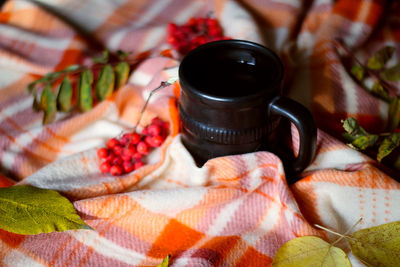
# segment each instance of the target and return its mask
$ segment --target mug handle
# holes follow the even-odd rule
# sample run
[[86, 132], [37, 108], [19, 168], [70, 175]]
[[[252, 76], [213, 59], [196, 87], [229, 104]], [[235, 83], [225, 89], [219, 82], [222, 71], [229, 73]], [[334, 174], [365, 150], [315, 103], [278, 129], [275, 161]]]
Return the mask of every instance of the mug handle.
[[317, 128], [313, 116], [309, 110], [299, 103], [289, 98], [281, 96], [277, 96], [270, 104], [269, 109], [270, 115], [279, 115], [288, 118], [296, 126], [299, 133], [300, 140], [300, 144], [299, 151], [298, 155], [291, 167], [292, 171], [296, 174], [300, 173], [303, 170], [310, 164], [314, 157], [316, 149], [317, 132]]

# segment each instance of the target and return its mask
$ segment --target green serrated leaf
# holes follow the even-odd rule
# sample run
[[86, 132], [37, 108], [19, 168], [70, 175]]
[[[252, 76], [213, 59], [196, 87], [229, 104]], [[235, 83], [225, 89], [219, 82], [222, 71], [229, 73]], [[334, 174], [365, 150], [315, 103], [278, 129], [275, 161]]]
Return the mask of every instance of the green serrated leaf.
[[67, 112], [70, 110], [71, 106], [72, 92], [72, 88], [70, 80], [67, 76], [65, 76], [59, 88], [58, 94], [57, 97], [57, 106], [60, 111]]
[[400, 64], [396, 64], [396, 65], [386, 69], [382, 71], [381, 76], [384, 79], [390, 81], [395, 82], [400, 80]]
[[99, 75], [99, 78], [96, 85], [96, 91], [97, 97], [99, 100], [103, 100], [111, 96], [114, 90], [115, 76], [113, 69], [111, 65], [107, 64], [108, 65], [103, 66]]
[[377, 157], [377, 159], [380, 163], [382, 159], [387, 156], [395, 149], [400, 145], [400, 133], [392, 133], [391, 135], [385, 138], [379, 147]]
[[384, 87], [378, 82], [375, 82], [372, 87], [371, 92], [375, 95], [381, 98], [386, 101], [390, 101], [390, 98], [388, 93]]
[[128, 63], [126, 62], [120, 62], [115, 68], [114, 70], [116, 75], [116, 89], [118, 89], [124, 85], [127, 81], [129, 76], [130, 68]]
[[378, 139], [378, 137], [377, 135], [369, 134], [368, 135], [362, 136], [357, 137], [352, 143], [354, 146], [361, 150], [365, 150], [365, 149], [374, 145]]
[[350, 147], [355, 147], [355, 148], [363, 150], [374, 145], [377, 141], [378, 139], [378, 135], [372, 134], [370, 134], [364, 130], [360, 125], [359, 127], [358, 121], [355, 119], [350, 117], [343, 121], [342, 120], [343, 125], [343, 129], [344, 128], [346, 132], [346, 133], [342, 135], [346, 138], [345, 139], [352, 143]]
[[361, 81], [364, 77], [365, 71], [363, 67], [359, 65], [356, 65], [351, 68], [351, 72], [357, 80]]
[[345, 239], [349, 242], [353, 254], [368, 266], [391, 266], [395, 267], [399, 266], [400, 258], [400, 221], [389, 223], [374, 227], [363, 229], [355, 232]]
[[109, 52], [106, 50], [105, 49], [102, 53], [102, 55], [98, 57], [93, 58], [93, 62], [96, 63], [104, 64], [108, 62], [109, 56]]
[[56, 100], [50, 84], [49, 84], [47, 85], [46, 85], [41, 95], [40, 102], [40, 108], [44, 111], [43, 122], [41, 123], [46, 124], [51, 123], [54, 119], [57, 111], [56, 106]]
[[132, 54], [132, 52], [128, 52], [120, 50], [117, 50], [117, 55], [120, 60], [123, 60], [128, 57], [128, 56]]
[[362, 135], [366, 135], [368, 134], [363, 128], [359, 126], [358, 121], [354, 118], [350, 117], [343, 121], [342, 120], [343, 126], [343, 127], [347, 133], [353, 136]]
[[367, 65], [368, 68], [377, 70], [378, 69], [382, 69], [391, 57], [395, 50], [395, 48], [390, 46], [385, 46], [379, 50], [373, 55], [369, 58]]
[[400, 98], [398, 97], [393, 97], [390, 102], [389, 104], [388, 115], [388, 119], [386, 129], [390, 132], [394, 130], [399, 126], [400, 118], [399, 119], [400, 113]]
[[62, 231], [76, 229], [91, 229], [79, 216], [76, 212], [71, 202], [54, 190], [42, 189], [27, 185], [17, 185], [5, 188], [0, 188], [0, 228], [10, 232], [26, 235], [32, 235], [42, 233], [47, 233], [57, 231]]
[[170, 255], [167, 255], [159, 265], [156, 266], [159, 267], [168, 267], [169, 265], [169, 263]]
[[88, 69], [81, 73], [78, 84], [78, 107], [80, 111], [84, 112], [89, 111], [92, 107], [92, 97], [91, 88], [92, 90], [93, 77], [92, 72]]

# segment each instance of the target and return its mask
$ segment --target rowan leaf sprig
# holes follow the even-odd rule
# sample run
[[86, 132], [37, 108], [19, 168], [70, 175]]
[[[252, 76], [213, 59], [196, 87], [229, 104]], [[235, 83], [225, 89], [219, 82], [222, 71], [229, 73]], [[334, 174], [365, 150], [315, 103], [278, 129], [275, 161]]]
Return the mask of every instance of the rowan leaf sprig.
[[[389, 67], [388, 63], [395, 53], [395, 48], [391, 46], [385, 46], [380, 49], [370, 56], [365, 64], [360, 61], [341, 40], [336, 40], [335, 45], [345, 51], [346, 55], [350, 57], [353, 63], [350, 72], [355, 80], [365, 89], [375, 96], [388, 103], [389, 107], [388, 110], [386, 127], [384, 132], [375, 134], [368, 133], [361, 127], [355, 118], [348, 118], [342, 121], [343, 127], [345, 131], [343, 135], [345, 139], [349, 142], [349, 146], [355, 149], [364, 150], [368, 148], [377, 148], [376, 159], [380, 162], [400, 146], [400, 97], [397, 95], [399, 91], [394, 85], [394, 83], [400, 81], [400, 63]], [[400, 170], [400, 157], [399, 155], [392, 165], [396, 168]], [[373, 85], [368, 87], [366, 81], [368, 79], [372, 79]]]
[[[108, 51], [104, 51], [101, 56], [93, 58], [94, 65], [90, 67], [83, 65], [71, 65], [60, 71], [51, 72], [27, 85], [27, 92], [33, 95], [33, 109], [37, 111], [43, 111], [43, 124], [47, 124], [53, 122], [56, 116], [57, 111], [62, 112], [69, 112], [75, 110], [82, 112], [86, 112], [92, 109], [94, 103], [102, 101], [110, 97], [112, 93], [124, 85], [127, 81], [132, 68], [131, 65], [138, 63], [145, 55], [139, 54], [132, 62], [127, 59], [131, 52], [117, 51], [118, 62], [110, 62]], [[72, 78], [78, 78], [78, 83], [74, 85]], [[92, 89], [95, 85], [95, 95], [92, 94]], [[42, 90], [39, 98], [38, 91]], [[74, 96], [77, 96], [74, 102]]]

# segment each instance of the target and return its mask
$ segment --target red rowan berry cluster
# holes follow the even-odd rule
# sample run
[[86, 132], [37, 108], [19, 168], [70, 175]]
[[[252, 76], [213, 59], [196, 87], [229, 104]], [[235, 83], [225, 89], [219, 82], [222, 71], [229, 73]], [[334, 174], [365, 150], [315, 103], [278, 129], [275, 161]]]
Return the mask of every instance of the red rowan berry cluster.
[[185, 54], [191, 50], [203, 44], [213, 41], [221, 40], [230, 38], [224, 36], [221, 28], [217, 20], [212, 18], [190, 18], [188, 22], [183, 25], [179, 26], [173, 23], [170, 23], [167, 28], [168, 34], [167, 42], [176, 50], [182, 54]]
[[97, 155], [102, 161], [99, 168], [102, 173], [110, 173], [114, 176], [116, 176], [128, 173], [140, 168], [145, 164], [143, 158], [150, 153], [151, 148], [159, 147], [166, 139], [168, 132], [169, 124], [156, 117], [152, 119], [151, 124], [144, 128], [141, 134], [135, 132], [133, 133], [124, 133], [120, 139], [114, 138], [109, 139], [105, 147], [99, 148], [97, 151]]

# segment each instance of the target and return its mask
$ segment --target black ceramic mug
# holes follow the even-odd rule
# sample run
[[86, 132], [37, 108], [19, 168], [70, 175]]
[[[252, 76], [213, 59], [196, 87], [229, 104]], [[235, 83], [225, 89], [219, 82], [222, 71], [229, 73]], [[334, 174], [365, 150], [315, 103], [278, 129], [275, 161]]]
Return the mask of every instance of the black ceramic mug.
[[259, 44], [242, 40], [224, 40], [205, 44], [189, 52], [183, 59], [179, 68], [179, 77], [181, 88], [181, 93], [179, 101], [179, 111], [182, 124], [182, 142], [200, 165], [209, 159], [220, 156], [246, 153], [268, 149], [270, 137], [275, 131], [282, 116], [288, 118], [297, 127], [300, 137], [300, 144], [298, 156], [290, 164], [290, 168], [296, 173], [301, 171], [312, 161], [315, 151], [317, 130], [311, 113], [303, 106], [297, 102], [281, 95], [281, 84], [283, 77], [283, 66], [278, 56], [269, 49]]

